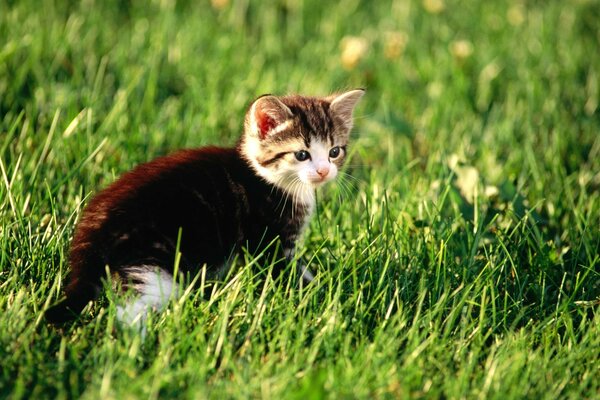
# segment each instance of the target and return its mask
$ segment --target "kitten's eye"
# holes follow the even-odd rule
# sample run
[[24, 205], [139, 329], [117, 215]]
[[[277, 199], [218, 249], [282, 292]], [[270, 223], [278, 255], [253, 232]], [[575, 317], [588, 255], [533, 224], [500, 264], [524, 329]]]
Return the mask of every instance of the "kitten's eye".
[[304, 150], [302, 150], [294, 153], [297, 160], [300, 161], [304, 161], [310, 158], [310, 154], [306, 151]]
[[336, 146], [336, 147], [331, 148], [329, 152], [329, 157], [334, 159], [338, 157], [339, 156], [341, 151], [340, 147]]

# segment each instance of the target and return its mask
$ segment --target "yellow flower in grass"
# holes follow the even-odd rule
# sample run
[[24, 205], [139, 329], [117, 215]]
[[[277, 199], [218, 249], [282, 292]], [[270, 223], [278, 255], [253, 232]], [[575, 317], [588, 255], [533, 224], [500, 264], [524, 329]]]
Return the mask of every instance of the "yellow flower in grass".
[[519, 26], [523, 24], [525, 20], [526, 11], [522, 4], [515, 4], [508, 9], [507, 14], [507, 19], [510, 24], [514, 26]]
[[452, 42], [450, 46], [450, 50], [454, 58], [458, 61], [462, 61], [466, 59], [472, 55], [473, 51], [473, 46], [470, 41], [466, 40], [458, 40], [453, 42]]
[[408, 40], [408, 35], [402, 32], [390, 32], [387, 34], [386, 41], [384, 47], [384, 55], [386, 58], [391, 60], [399, 58], [403, 53], [406, 47]]
[[229, 0], [211, 0], [211, 4], [214, 9], [218, 10], [222, 10], [229, 5]]
[[443, 0], [423, 0], [423, 6], [427, 12], [431, 13], [432, 14], [437, 14], [441, 12], [445, 9], [445, 4]]
[[367, 40], [365, 38], [352, 36], [347, 36], [342, 39], [341, 44], [341, 62], [344, 68], [350, 70], [354, 68], [365, 56], [368, 50], [369, 45]]

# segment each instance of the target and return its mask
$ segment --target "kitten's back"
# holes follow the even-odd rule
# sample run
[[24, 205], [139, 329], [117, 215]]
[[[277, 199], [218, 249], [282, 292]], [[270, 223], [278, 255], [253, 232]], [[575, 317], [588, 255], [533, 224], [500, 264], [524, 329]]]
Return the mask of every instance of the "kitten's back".
[[47, 317], [51, 322], [61, 322], [80, 312], [83, 307], [100, 292], [99, 284], [106, 274], [106, 265], [111, 266], [111, 274], [118, 275], [120, 270], [145, 265], [173, 265], [176, 249], [183, 254], [181, 267], [184, 271], [194, 266], [220, 266], [231, 256], [232, 248], [245, 236], [238, 219], [250, 213], [251, 199], [265, 190], [264, 185], [249, 178], [250, 172], [234, 149], [207, 147], [201, 149], [183, 150], [138, 166], [98, 194], [85, 209], [76, 230], [70, 251], [71, 280], [66, 290], [67, 300], [48, 310]]

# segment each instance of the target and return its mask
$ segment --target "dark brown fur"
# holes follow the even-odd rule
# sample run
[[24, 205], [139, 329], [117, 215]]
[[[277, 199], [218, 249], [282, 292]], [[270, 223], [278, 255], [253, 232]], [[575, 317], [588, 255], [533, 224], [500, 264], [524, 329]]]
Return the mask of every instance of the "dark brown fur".
[[[66, 299], [49, 309], [45, 315], [50, 322], [59, 323], [73, 318], [91, 300], [99, 294], [108, 267], [112, 276], [127, 285], [127, 268], [152, 265], [172, 272], [177, 246], [181, 252], [180, 271], [194, 276], [206, 264], [208, 273], [213, 273], [228, 262], [244, 248], [252, 254], [265, 250], [270, 243], [280, 243], [272, 248], [292, 249], [308, 212], [306, 206], [289, 201], [288, 196], [281, 188], [267, 182], [255, 172], [241, 150], [244, 139], [243, 135], [236, 148], [207, 147], [193, 150], [183, 150], [138, 166], [98, 194], [85, 209], [76, 229], [71, 245], [69, 262], [71, 270], [70, 281], [65, 291]], [[342, 123], [329, 113], [329, 100], [288, 95], [280, 99], [292, 111], [293, 126], [276, 137], [264, 137], [264, 143], [277, 145], [277, 141], [285, 141], [288, 135], [300, 136], [308, 144], [313, 137], [333, 143], [333, 135], [349, 133], [335, 130]], [[271, 162], [276, 163], [282, 155], [275, 154]]]
[[[139, 166], [123, 176], [93, 199], [85, 210], [72, 241], [70, 254], [71, 280], [66, 290], [67, 301], [63, 304], [76, 314], [99, 293], [101, 279], [105, 276], [105, 266], [110, 266], [112, 273], [119, 273], [120, 269], [138, 265], [156, 265], [168, 268], [174, 264], [179, 229], [182, 233], [179, 248], [182, 254], [180, 267], [182, 272], [196, 273], [204, 264], [215, 269], [226, 262], [243, 247], [255, 252], [279, 237], [285, 247], [293, 242], [302, 222], [303, 208], [286, 201], [283, 193], [256, 176], [235, 149], [210, 147], [196, 150], [184, 150]], [[47, 310], [47, 319], [58, 322], [69, 317], [64, 307]], [[274, 213], [282, 218], [273, 218]]]

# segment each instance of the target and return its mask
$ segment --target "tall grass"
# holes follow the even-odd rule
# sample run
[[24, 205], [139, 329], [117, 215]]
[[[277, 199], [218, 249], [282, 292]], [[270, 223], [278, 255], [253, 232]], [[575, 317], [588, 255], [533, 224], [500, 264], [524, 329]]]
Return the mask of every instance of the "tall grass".
[[[96, 1], [41, 3], [25, 0], [0, 2], [0, 361], [0, 396], [15, 398], [106, 398], [211, 397], [320, 398], [324, 397], [563, 398], [597, 398], [600, 394], [600, 203], [599, 30], [600, 6], [594, 1], [555, 2], [363, 1], [158, 1], [146, 2]], [[250, 258], [224, 282], [173, 300], [165, 313], [152, 315], [146, 341], [134, 332], [116, 326], [114, 304], [106, 300], [86, 309], [79, 321], [58, 330], [44, 323], [42, 311], [59, 297], [67, 271], [68, 244], [76, 222], [89, 196], [135, 165], [178, 148], [211, 144], [232, 145], [239, 135], [246, 106], [258, 94], [298, 92], [318, 95], [356, 86], [369, 89], [358, 113], [347, 176], [318, 195], [319, 207], [302, 246], [302, 258], [318, 273], [316, 283], [300, 288], [292, 277], [275, 282], [255, 276], [270, 262]]]

